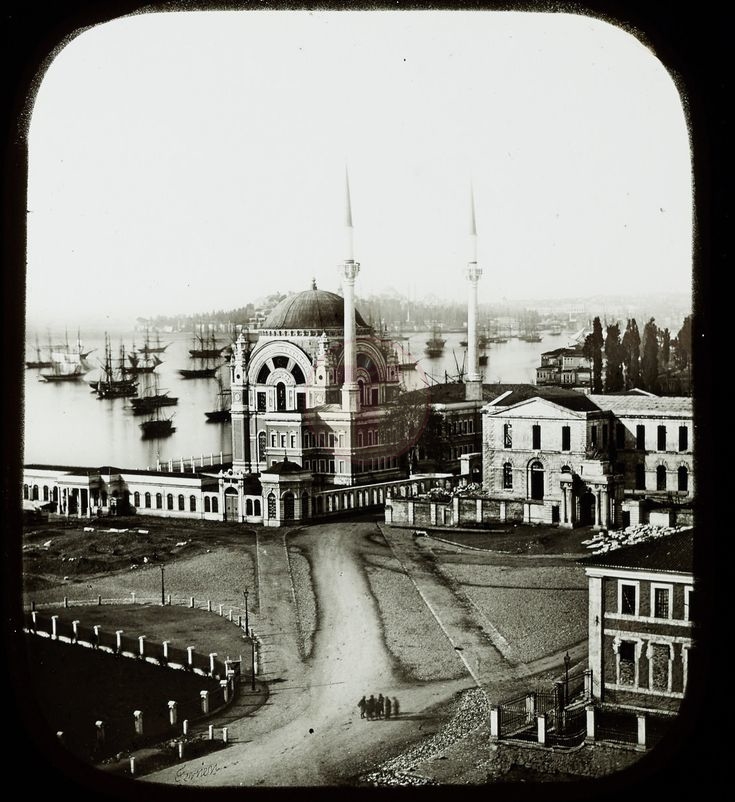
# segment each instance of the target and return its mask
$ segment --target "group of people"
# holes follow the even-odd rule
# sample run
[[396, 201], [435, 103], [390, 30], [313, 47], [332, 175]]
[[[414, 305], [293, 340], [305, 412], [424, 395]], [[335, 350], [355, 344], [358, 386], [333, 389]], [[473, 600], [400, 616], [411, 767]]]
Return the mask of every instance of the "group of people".
[[400, 709], [398, 700], [395, 696], [391, 701], [390, 697], [379, 694], [377, 698], [372, 693], [368, 699], [364, 694], [357, 704], [360, 711], [360, 717], [370, 719], [388, 719], [398, 717]]

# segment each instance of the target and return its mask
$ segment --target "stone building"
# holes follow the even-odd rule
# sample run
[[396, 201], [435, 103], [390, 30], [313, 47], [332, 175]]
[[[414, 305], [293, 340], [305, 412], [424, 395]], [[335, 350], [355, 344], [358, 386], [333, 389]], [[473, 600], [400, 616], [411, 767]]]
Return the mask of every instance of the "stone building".
[[541, 366], [536, 369], [536, 384], [541, 385], [548, 385], [568, 387], [591, 387], [591, 360], [585, 357], [581, 346], [568, 346], [541, 353]]

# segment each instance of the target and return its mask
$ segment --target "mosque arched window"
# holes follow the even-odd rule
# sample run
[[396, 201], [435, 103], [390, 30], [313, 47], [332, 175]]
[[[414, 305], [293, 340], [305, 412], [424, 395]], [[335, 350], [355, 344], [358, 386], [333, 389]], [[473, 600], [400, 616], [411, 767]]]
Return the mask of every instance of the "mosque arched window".
[[257, 379], [257, 384], [265, 384], [269, 375], [271, 371], [269, 366], [265, 363], [261, 368], [258, 374]]
[[291, 373], [297, 385], [298, 384], [305, 384], [305, 378], [303, 373], [301, 369], [298, 365], [294, 365], [291, 371]]

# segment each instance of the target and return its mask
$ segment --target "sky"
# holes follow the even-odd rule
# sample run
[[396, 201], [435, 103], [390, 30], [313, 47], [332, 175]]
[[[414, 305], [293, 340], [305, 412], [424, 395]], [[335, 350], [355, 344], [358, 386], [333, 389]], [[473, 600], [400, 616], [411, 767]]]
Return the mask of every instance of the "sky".
[[314, 277], [320, 288], [339, 291], [338, 264], [344, 256], [344, 175], [349, 168], [356, 259], [361, 263], [357, 296], [392, 291], [413, 297], [466, 298], [464, 270], [469, 257], [470, 185], [476, 206], [481, 302], [613, 293], [692, 292], [692, 195], [691, 154], [682, 102], [673, 80], [656, 56], [632, 35], [606, 22], [579, 15], [482, 11], [203, 11], [145, 14], [118, 19], [84, 31], [59, 51], [43, 78], [33, 106], [29, 135], [27, 314], [29, 325], [42, 321], [66, 324], [234, 308], [271, 293], [306, 290]]

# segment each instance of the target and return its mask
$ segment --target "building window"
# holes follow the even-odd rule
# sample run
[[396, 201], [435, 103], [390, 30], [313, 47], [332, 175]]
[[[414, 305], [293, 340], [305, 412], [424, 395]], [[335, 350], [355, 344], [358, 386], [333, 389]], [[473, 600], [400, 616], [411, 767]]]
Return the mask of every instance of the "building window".
[[280, 437], [280, 445], [281, 449], [285, 449], [286, 447], [286, 443], [287, 437], [286, 439], [286, 434], [281, 434]]
[[534, 500], [543, 500], [544, 496], [544, 469], [542, 464], [538, 461], [534, 461], [530, 467], [530, 497]]
[[373, 443], [373, 434], [372, 430], [368, 430], [368, 436], [367, 443], [370, 447]]
[[246, 517], [251, 517], [253, 514], [253, 504], [252, 499], [248, 498], [247, 498], [245, 503], [246, 513]]
[[635, 489], [640, 490], [644, 490], [646, 485], [645, 478], [645, 465], [642, 463], [640, 463], [635, 466]]
[[640, 424], [636, 426], [636, 448], [639, 450], [645, 450], [645, 426]]
[[473, 432], [474, 434], [474, 422], [475, 421], [471, 420], [468, 423], [468, 432], [472, 434]]
[[178, 510], [180, 511], [184, 511], [185, 509], [185, 499], [184, 495], [180, 494], [178, 496]]
[[513, 474], [512, 465], [509, 463], [505, 463], [503, 466], [503, 489], [509, 490], [513, 488]]
[[254, 512], [254, 516], [260, 517], [261, 515], [261, 503], [259, 499], [254, 499], [253, 504]]
[[296, 448], [296, 436], [293, 434], [291, 434], [290, 439], [290, 446], [291, 450]]
[[[157, 493], [156, 496], [156, 508], [158, 509], [162, 509], [163, 505], [163, 498], [161, 493]], [[106, 494], [103, 493], [103, 505], [104, 507], [105, 498]]]
[[274, 432], [271, 435], [271, 448], [276, 448], [277, 446], [277, 436]]
[[151, 506], [151, 496], [150, 492], [146, 492], [144, 495], [144, 504], [145, 508], [150, 508]]
[[[103, 507], [107, 506], [107, 502], [108, 496], [106, 491], [102, 491], [101, 494], [101, 503]], [[161, 506], [160, 504], [159, 507]]]
[[213, 496], [211, 500], [211, 509], [212, 513], [218, 513], [218, 498], [217, 496]]
[[677, 471], [677, 486], [679, 492], [688, 492], [688, 470], [686, 466], [680, 466]]
[[320, 461], [319, 459], [319, 472], [324, 474], [326, 465], [325, 460], [321, 459]]
[[647, 652], [647, 656], [649, 661], [649, 684], [651, 689], [665, 692], [671, 690], [671, 645], [663, 643], [649, 643]]
[[666, 467], [662, 465], [658, 465], [656, 469], [656, 485], [657, 491], [665, 491], [667, 482], [666, 477]]
[[679, 451], [686, 451], [688, 448], [688, 430], [687, 426], [679, 426]]
[[282, 382], [278, 382], [276, 385], [276, 407], [277, 411], [285, 411], [287, 406], [286, 397], [286, 385]]
[[621, 614], [639, 616], [639, 604], [638, 583], [620, 581], [618, 584], [618, 609]]
[[532, 424], [532, 448], [535, 450], [541, 450], [541, 426], [538, 424]]
[[172, 510], [174, 509], [174, 505], [173, 494], [169, 493], [168, 495], [167, 493], [167, 508], [168, 510]]
[[333, 433], [329, 433], [329, 447], [334, 449], [335, 445], [335, 437]]
[[294, 496], [292, 492], [287, 492], [283, 497], [284, 520], [293, 520], [295, 516], [295, 509]]
[[503, 432], [504, 448], [512, 448], [512, 424], [506, 423], [503, 428]]
[[258, 374], [257, 379], [257, 384], [265, 384], [269, 375], [271, 371], [269, 366], [265, 363], [261, 368]]
[[562, 428], [562, 451], [571, 451], [571, 427], [565, 424]]
[[330, 459], [329, 462], [329, 473], [334, 474], [335, 472], [335, 463], [334, 459]]
[[339, 460], [338, 466], [339, 468], [339, 473], [344, 473], [345, 471], [345, 464], [343, 460]]
[[653, 584], [651, 588], [651, 605], [652, 617], [660, 619], [671, 619], [671, 603], [672, 587]]
[[273, 492], [270, 492], [267, 498], [267, 504], [268, 518], [272, 519], [276, 518], [276, 498]]
[[358, 431], [357, 438], [357, 443], [358, 447], [362, 447], [363, 445], [363, 435], [362, 431]]
[[140, 506], [140, 493], [136, 491], [133, 495], [133, 503], [136, 508]]
[[684, 588], [684, 621], [692, 621], [692, 612], [693, 610], [692, 605], [693, 591], [693, 587], [689, 586]]
[[196, 512], [197, 506], [196, 502], [196, 498], [194, 495], [190, 495], [189, 500], [189, 511], [192, 512]]
[[49, 490], [48, 486], [44, 485], [43, 488], [43, 501], [48, 501], [49, 499]]
[[590, 441], [592, 447], [596, 447], [598, 438], [598, 429], [597, 425], [591, 425]]
[[208, 514], [211, 510], [211, 504], [210, 497], [208, 496], [204, 496], [204, 512]]
[[319, 435], [319, 446], [323, 448], [324, 448], [326, 443], [325, 434], [324, 432], [320, 432]]
[[666, 425], [659, 425], [657, 428], [657, 451], [666, 451]]
[[310, 460], [309, 461], [308, 459], [304, 461], [304, 469], [307, 470], [307, 471], [311, 469]]
[[616, 437], [616, 447], [622, 450], [625, 446], [625, 426], [621, 423], [616, 423], [615, 427]]
[[29, 487], [26, 483], [23, 486], [23, 498], [26, 500], [30, 499], [29, 498]]
[[633, 686], [636, 684], [636, 643], [633, 641], [621, 641], [619, 645], [618, 656], [618, 684]]
[[261, 431], [258, 435], [258, 461], [261, 462], [265, 460], [265, 457], [267, 445], [267, 437], [265, 431]]
[[297, 411], [305, 411], [306, 407], [306, 394], [301, 392], [296, 394], [296, 407]]
[[265, 412], [267, 410], [266, 397], [266, 392], [257, 392], [257, 411], [261, 412]]

